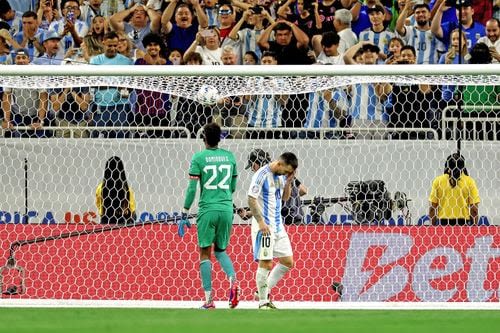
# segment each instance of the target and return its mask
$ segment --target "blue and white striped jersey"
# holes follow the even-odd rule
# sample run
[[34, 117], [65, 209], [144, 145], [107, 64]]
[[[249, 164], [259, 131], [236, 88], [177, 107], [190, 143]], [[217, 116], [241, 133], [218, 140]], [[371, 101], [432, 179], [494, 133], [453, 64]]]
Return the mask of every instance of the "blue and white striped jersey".
[[[66, 53], [69, 49], [77, 47], [71, 34], [69, 32], [60, 40], [61, 49]], [[49, 27], [49, 32], [54, 31], [61, 36], [64, 31], [64, 27], [66, 23], [65, 17], [60, 19], [52, 22]], [[84, 38], [87, 35], [89, 28], [86, 23], [80, 20], [76, 20], [74, 24], [77, 33], [80, 38]]]
[[361, 32], [359, 36], [359, 41], [368, 41], [375, 45], [377, 45], [384, 54], [388, 54], [389, 41], [396, 35], [392, 32], [387, 30], [383, 30], [382, 32], [375, 32], [370, 28]]
[[424, 31], [419, 30], [414, 26], [405, 26], [406, 32], [406, 36], [400, 36], [405, 43], [414, 47], [417, 53], [416, 62], [418, 64], [438, 64], [439, 56], [438, 52], [444, 52], [444, 46], [434, 34], [430, 30]]
[[[30, 61], [33, 61], [36, 57], [40, 55], [40, 53], [32, 42], [27, 42], [24, 48], [28, 50]], [[15, 41], [19, 44], [23, 43], [24, 37], [24, 32], [22, 31], [13, 36], [13, 37]], [[35, 34], [35, 38], [40, 39], [38, 40], [42, 39], [44, 32], [45, 31], [39, 28]]]
[[0, 21], [3, 21], [9, 24], [10, 28], [9, 32], [12, 37], [22, 31], [23, 28], [22, 23], [22, 18], [23, 12], [15, 11], [15, 15], [13, 19], [6, 21], [0, 18]]
[[112, 14], [108, 11], [108, 7], [106, 6], [101, 5], [100, 9], [96, 11], [87, 3], [85, 4], [80, 6], [80, 9], [81, 13], [79, 18], [80, 20], [85, 22], [89, 28], [90, 28], [92, 24], [92, 20], [97, 16], [101, 16], [107, 18], [111, 16]]
[[247, 106], [248, 121], [248, 125], [253, 127], [268, 128], [276, 128], [281, 126], [281, 122], [282, 108], [277, 99], [279, 97], [275, 95], [256, 95], [252, 96]]
[[[330, 109], [328, 101], [325, 100], [323, 91], [310, 92], [308, 96], [309, 100], [308, 107], [304, 124], [304, 128], [332, 128], [337, 126], [333, 110]], [[348, 111], [349, 103], [347, 95], [342, 88], [332, 89], [332, 99], [336, 102], [337, 107], [345, 111]]]
[[208, 26], [214, 26], [218, 27], [220, 26], [220, 22], [218, 20], [218, 7], [208, 8], [210, 7], [205, 7], [204, 10], [208, 20]]
[[[266, 224], [268, 225], [272, 232], [277, 233], [283, 229], [281, 210], [282, 206], [282, 195], [286, 180], [285, 176], [275, 174], [270, 170], [270, 166], [269, 164], [262, 167], [253, 175], [248, 193], [248, 196], [257, 199], [257, 201], [262, 210], [262, 215]], [[257, 223], [257, 221], [252, 217], [252, 223]]]
[[242, 64], [242, 59], [246, 52], [251, 51], [255, 52], [260, 60], [262, 56], [262, 52], [257, 42], [261, 34], [265, 30], [257, 30], [246, 28], [238, 31], [238, 41], [241, 46], [241, 51], [239, 59]]
[[12, 9], [21, 13], [21, 14], [27, 11], [32, 11], [36, 12], [38, 7], [38, 2], [40, 1], [34, 0], [10, 0], [8, 1]]
[[367, 83], [360, 84], [354, 84], [351, 88], [351, 103], [350, 112], [349, 112], [353, 119], [374, 120], [382, 120], [381, 113], [382, 107], [376, 94], [373, 84]]

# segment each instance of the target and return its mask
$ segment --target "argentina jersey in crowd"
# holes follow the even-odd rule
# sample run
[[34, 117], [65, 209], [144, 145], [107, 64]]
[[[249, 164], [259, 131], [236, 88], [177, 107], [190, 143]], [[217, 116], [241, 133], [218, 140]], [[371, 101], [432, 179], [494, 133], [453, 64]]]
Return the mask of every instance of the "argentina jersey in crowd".
[[199, 178], [201, 190], [200, 188], [199, 212], [214, 211], [233, 211], [232, 186], [233, 177], [237, 176], [236, 160], [233, 154], [229, 151], [218, 148], [208, 148], [195, 154], [192, 159], [189, 171], [190, 178]]
[[[274, 174], [270, 169], [270, 165], [266, 165], [262, 167], [253, 175], [248, 195], [249, 196], [256, 199], [262, 210], [262, 215], [265, 222], [273, 233], [279, 233], [283, 228], [281, 212], [282, 206], [282, 194], [286, 180], [286, 176]], [[252, 218], [252, 229], [257, 228], [258, 230], [258, 224], [255, 218]]]

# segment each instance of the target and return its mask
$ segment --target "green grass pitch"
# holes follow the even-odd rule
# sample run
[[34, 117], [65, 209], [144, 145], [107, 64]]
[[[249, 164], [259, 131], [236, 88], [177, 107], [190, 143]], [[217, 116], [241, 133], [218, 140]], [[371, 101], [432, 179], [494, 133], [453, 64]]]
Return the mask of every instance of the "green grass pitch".
[[454, 311], [448, 310], [310, 310], [229, 310], [161, 309], [127, 308], [1, 308], [0, 313], [0, 332], [18, 333], [31, 332], [41, 333], [46, 332], [56, 333], [105, 332], [135, 333], [162, 332], [170, 333], [179, 332], [219, 333], [230, 332], [306, 332], [310, 333], [325, 332], [371, 332], [396, 333], [419, 332], [426, 333], [437, 332], [441, 333], [476, 332], [480, 333], [499, 332], [500, 326], [500, 311], [458, 310]]

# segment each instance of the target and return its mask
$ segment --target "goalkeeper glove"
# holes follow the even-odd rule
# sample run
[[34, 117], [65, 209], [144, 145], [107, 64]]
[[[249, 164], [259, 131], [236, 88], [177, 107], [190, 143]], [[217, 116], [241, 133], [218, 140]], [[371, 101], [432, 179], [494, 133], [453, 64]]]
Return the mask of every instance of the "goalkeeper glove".
[[182, 238], [185, 234], [186, 233], [185, 228], [187, 225], [187, 228], [191, 228], [191, 224], [188, 219], [188, 216], [187, 211], [183, 210], [183, 211], [181, 214], [181, 219], [178, 225], [178, 235]]

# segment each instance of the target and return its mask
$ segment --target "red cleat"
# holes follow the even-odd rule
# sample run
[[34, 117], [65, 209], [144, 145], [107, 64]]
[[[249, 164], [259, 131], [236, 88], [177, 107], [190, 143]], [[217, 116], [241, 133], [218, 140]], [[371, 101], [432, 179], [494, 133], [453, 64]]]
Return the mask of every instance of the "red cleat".
[[215, 309], [215, 305], [213, 301], [209, 301], [211, 302], [207, 302], [203, 304], [200, 308], [201, 309], [208, 310]]
[[239, 303], [239, 296], [240, 290], [237, 284], [233, 284], [233, 285], [230, 290], [229, 299], [229, 307], [232, 309], [236, 308]]

